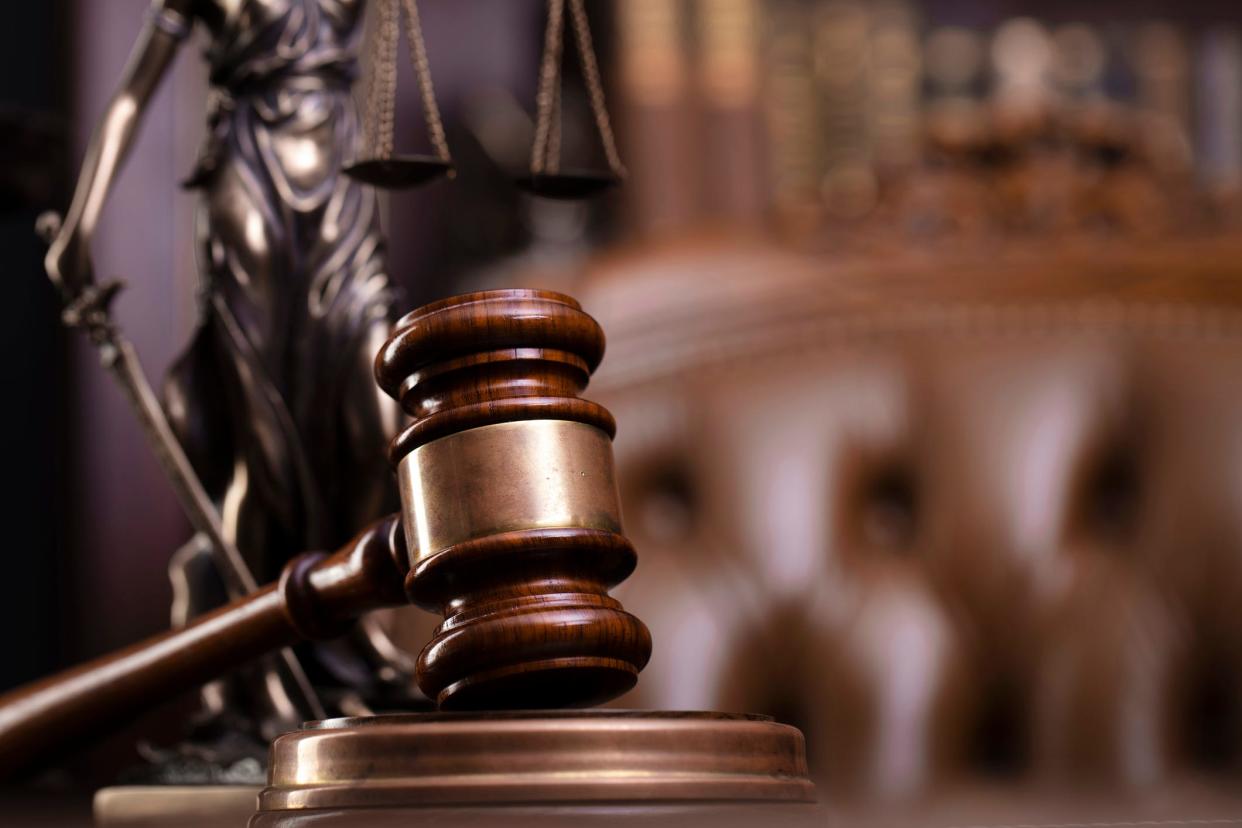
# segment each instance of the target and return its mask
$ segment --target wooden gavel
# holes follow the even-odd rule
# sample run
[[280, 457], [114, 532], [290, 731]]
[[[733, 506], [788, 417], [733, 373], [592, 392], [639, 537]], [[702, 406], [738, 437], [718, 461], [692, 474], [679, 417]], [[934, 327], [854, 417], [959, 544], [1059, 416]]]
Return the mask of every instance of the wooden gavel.
[[402, 514], [378, 521], [333, 555], [305, 554], [287, 563], [278, 582], [174, 630], [0, 697], [0, 778], [32, 766], [128, 717], [279, 647], [303, 640], [336, 637], [364, 613], [410, 601], [445, 617], [418, 660], [418, 685], [444, 709], [547, 708], [601, 703], [630, 689], [650, 655], [651, 639], [646, 627], [606, 592], [633, 572], [635, 551], [622, 534], [611, 448], [615, 424], [606, 409], [579, 397], [602, 357], [605, 339], [597, 323], [571, 298], [546, 291], [506, 290], [471, 294], [428, 305], [402, 318], [376, 360], [376, 379], [414, 419], [390, 446], [401, 494]]

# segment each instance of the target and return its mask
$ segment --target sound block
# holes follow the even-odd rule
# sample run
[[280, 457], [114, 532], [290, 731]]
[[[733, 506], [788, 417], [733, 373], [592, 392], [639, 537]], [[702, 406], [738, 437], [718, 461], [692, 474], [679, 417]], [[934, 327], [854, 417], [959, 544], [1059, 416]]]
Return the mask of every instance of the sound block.
[[393, 715], [323, 721], [276, 739], [272, 746], [268, 787], [263, 790], [249, 828], [326, 828], [468, 824], [474, 826], [563, 825], [711, 825], [715, 828], [736, 818], [740, 824], [811, 825], [822, 819], [808, 775], [802, 733], [765, 717], [714, 713], [593, 710]]

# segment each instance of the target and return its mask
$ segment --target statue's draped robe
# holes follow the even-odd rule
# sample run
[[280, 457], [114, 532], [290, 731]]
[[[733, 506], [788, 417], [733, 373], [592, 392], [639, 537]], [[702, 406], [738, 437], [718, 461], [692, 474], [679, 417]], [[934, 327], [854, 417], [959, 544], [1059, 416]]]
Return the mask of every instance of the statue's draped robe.
[[276, 577], [287, 557], [307, 549], [332, 549], [360, 528], [352, 500], [374, 484], [358, 476], [388, 478], [380, 423], [350, 429], [348, 420], [377, 401], [351, 398], [351, 390], [374, 391], [364, 336], [389, 318], [391, 299], [374, 194], [340, 173], [355, 147], [359, 121], [350, 89], [356, 69], [355, 38], [361, 17], [361, 0], [243, 0], [241, 8], [218, 27], [208, 50], [212, 88], [207, 142], [188, 184], [203, 193], [198, 225], [200, 266], [205, 294], [203, 323], [189, 351], [175, 367], [168, 386], [168, 406], [196, 465], [260, 583]]

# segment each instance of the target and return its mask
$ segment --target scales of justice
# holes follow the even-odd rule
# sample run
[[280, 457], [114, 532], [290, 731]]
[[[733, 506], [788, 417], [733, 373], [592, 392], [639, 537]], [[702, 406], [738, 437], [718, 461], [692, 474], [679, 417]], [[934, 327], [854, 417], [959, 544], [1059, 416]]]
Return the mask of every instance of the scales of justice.
[[[633, 688], [653, 646], [648, 629], [607, 593], [633, 571], [638, 557], [622, 530], [610, 441], [617, 425], [607, 410], [581, 396], [604, 353], [604, 333], [571, 297], [538, 290], [489, 291], [438, 301], [392, 322], [374, 187], [409, 187], [452, 171], [414, 0], [378, 0], [362, 136], [350, 92], [363, 0], [156, 0], [117, 99], [90, 148], [74, 203], [64, 220], [45, 216], [49, 274], [65, 298], [64, 322], [83, 329], [126, 391], [197, 533], [173, 564], [183, 570], [188, 611], [172, 631], [0, 697], [0, 774], [27, 771], [150, 706], [206, 682], [203, 718], [271, 743], [266, 781], [250, 826], [431, 825], [465, 817], [479, 824], [665, 824], [677, 822], [800, 824], [815, 814], [801, 733], [762, 716], [589, 709]], [[173, 56], [196, 26], [207, 32], [213, 87], [208, 143], [188, 184], [202, 192], [204, 319], [188, 352], [174, 369], [161, 405], [108, 309], [120, 287], [92, 280], [88, 252], [91, 233], [148, 99]], [[583, 0], [549, 0], [531, 167], [516, 182], [540, 197], [583, 198], [624, 177], [607, 115]], [[560, 69], [565, 28], [573, 32], [607, 171], [560, 169]], [[398, 39], [404, 22], [434, 154], [396, 155], [393, 137]], [[366, 613], [411, 602], [445, 619], [415, 661], [396, 651]], [[419, 710], [415, 681], [432, 712], [342, 716], [381, 705]], [[310, 168], [270, 150], [295, 144], [318, 153]], [[360, 664], [375, 681], [349, 685]], [[256, 219], [263, 238], [241, 230]]]

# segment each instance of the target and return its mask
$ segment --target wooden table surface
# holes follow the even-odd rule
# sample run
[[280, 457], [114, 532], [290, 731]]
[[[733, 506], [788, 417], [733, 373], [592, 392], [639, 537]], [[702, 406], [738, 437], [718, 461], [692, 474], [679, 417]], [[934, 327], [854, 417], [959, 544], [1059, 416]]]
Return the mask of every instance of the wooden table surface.
[[[1175, 828], [1179, 826], [1242, 827], [1242, 785], [1206, 784], [1190, 783], [1086, 797], [1001, 787], [981, 786], [954, 791], [903, 804], [883, 806], [829, 800], [821, 804], [824, 825], [834, 828], [1013, 828], [1080, 828], [1147, 826], [1154, 828]], [[0, 826], [7, 828], [93, 828], [90, 792], [55, 792], [0, 788]], [[171, 828], [191, 828], [179, 823]]]

